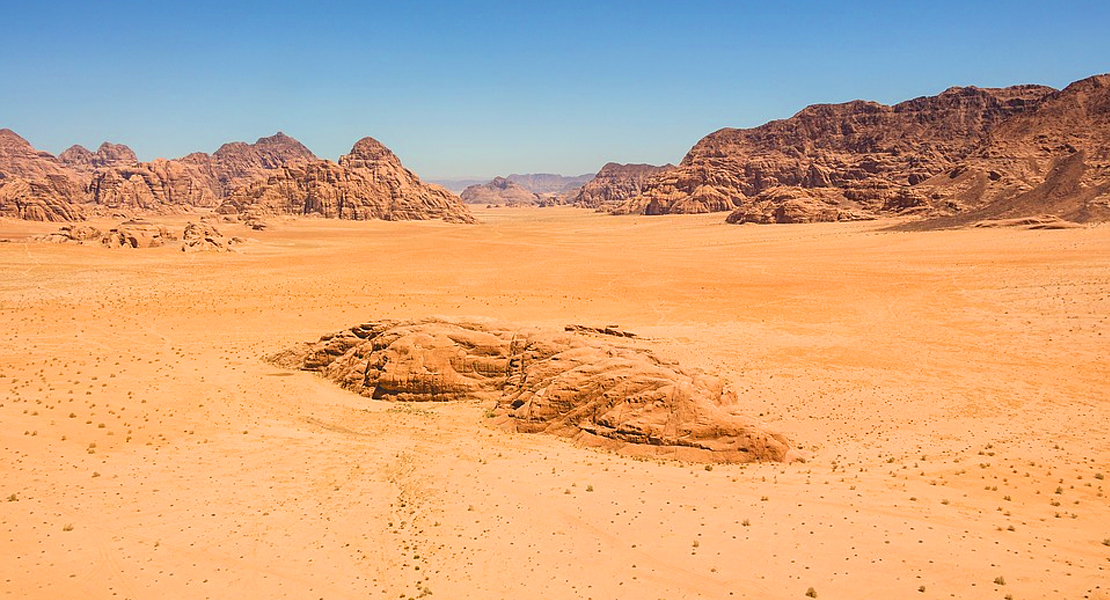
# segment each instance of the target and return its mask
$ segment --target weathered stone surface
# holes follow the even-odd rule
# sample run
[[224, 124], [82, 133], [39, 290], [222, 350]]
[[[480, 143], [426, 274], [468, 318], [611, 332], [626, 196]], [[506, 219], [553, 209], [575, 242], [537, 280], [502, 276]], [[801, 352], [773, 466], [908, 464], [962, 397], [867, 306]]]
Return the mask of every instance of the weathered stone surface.
[[139, 162], [133, 150], [126, 145], [104, 142], [95, 153], [79, 145], [74, 145], [60, 154], [57, 159], [62, 163], [79, 172], [90, 173], [99, 168], [110, 167], [125, 167], [133, 165]]
[[498, 177], [484, 184], [478, 184], [467, 187], [459, 197], [467, 204], [476, 204], [494, 206], [505, 206], [538, 205], [541, 200], [539, 194], [529, 191], [522, 186], [506, 178]]
[[129, 249], [152, 248], [160, 247], [172, 242], [178, 238], [164, 226], [138, 220], [131, 220], [122, 223], [99, 239], [102, 245], [109, 248], [125, 248]]
[[236, 191], [226, 202], [238, 212], [254, 211], [272, 214], [301, 215], [316, 215], [331, 218], [362, 220], [374, 219], [391, 220], [412, 220], [441, 219], [448, 222], [471, 223], [475, 220], [460, 199], [438, 185], [424, 183], [415, 174], [403, 167], [400, 161], [388, 148], [368, 136], [356, 143], [350, 153], [341, 157], [338, 163], [324, 160], [293, 162], [273, 171], [266, 180], [258, 180]]
[[253, 144], [234, 142], [225, 144], [212, 155], [199, 152], [174, 160], [158, 159], [150, 162], [104, 166], [93, 172], [89, 190], [92, 202], [102, 207], [115, 208], [127, 207], [148, 212], [178, 212], [196, 207], [209, 208], [217, 206], [235, 188], [287, 163], [315, 159], [314, 155], [296, 140], [280, 132], [273, 136], [261, 138]]
[[64, 225], [56, 232], [31, 237], [32, 241], [47, 243], [62, 243], [81, 244], [98, 243], [105, 234], [95, 227], [84, 225], [71, 225]]
[[273, 136], [260, 138], [253, 144], [234, 142], [224, 144], [211, 156], [211, 167], [219, 188], [219, 196], [226, 197], [237, 187], [291, 162], [316, 160], [317, 158], [308, 148], [293, 138], [280, 131]]
[[84, 219], [84, 211], [81, 206], [84, 196], [83, 188], [78, 177], [51, 154], [34, 149], [26, 140], [8, 129], [0, 129], [0, 217], [42, 221], [72, 221]]
[[210, 208], [218, 205], [220, 200], [216, 192], [217, 187], [211, 177], [195, 164], [181, 160], [156, 159], [150, 162], [139, 163], [126, 167], [101, 168], [94, 172], [89, 188], [92, 201], [100, 208], [110, 210], [126, 209], [157, 213], [181, 212], [198, 207]]
[[758, 223], [762, 224], [783, 223], [803, 223], [860, 220], [874, 218], [866, 214], [855, 211], [854, 206], [841, 191], [834, 188], [805, 188], [786, 186], [777, 186], [763, 191], [744, 206], [730, 213], [726, 220], [730, 223]]
[[409, 401], [446, 401], [496, 398], [496, 413], [504, 425], [524, 432], [546, 432], [630, 452], [666, 455], [684, 459], [729, 462], [784, 461], [796, 458], [786, 439], [736, 412], [737, 398], [715, 378], [695, 373], [665, 361], [625, 337], [572, 328], [561, 332], [516, 327], [479, 320], [430, 318], [421, 320], [369, 322], [271, 356], [273, 362], [284, 367], [313, 371], [351, 391], [375, 399]]
[[1048, 215], [1075, 222], [1110, 222], [1110, 75], [1099, 75], [1075, 82], [1059, 92], [1048, 95], [1034, 108], [1017, 115], [994, 128], [986, 141], [958, 165], [929, 179], [918, 187], [945, 208], [948, 215], [910, 225], [915, 228], [964, 226], [985, 220], [1001, 220]]
[[980, 146], [993, 129], [1012, 117], [1028, 112], [1054, 91], [1050, 88], [1026, 85], [1000, 89], [952, 88], [937, 96], [917, 98], [892, 106], [863, 101], [807, 107], [793, 117], [749, 129], [722, 129], [702, 139], [687, 155], [676, 169], [655, 177], [645, 185], [642, 193], [614, 210], [650, 214], [747, 210], [763, 190], [783, 186], [808, 189], [833, 188], [854, 205], [853, 210], [870, 215], [904, 211], [907, 198], [901, 191], [951, 169]]
[[613, 209], [630, 199], [641, 195], [645, 184], [652, 178], [674, 169], [673, 165], [656, 166], [645, 164], [629, 164], [607, 163], [590, 181], [583, 185], [571, 201], [575, 206], [605, 210]]
[[188, 253], [209, 251], [214, 252], [228, 252], [235, 246], [242, 244], [244, 240], [236, 236], [229, 238], [225, 236], [214, 226], [208, 223], [188, 222], [183, 232], [181, 250]]

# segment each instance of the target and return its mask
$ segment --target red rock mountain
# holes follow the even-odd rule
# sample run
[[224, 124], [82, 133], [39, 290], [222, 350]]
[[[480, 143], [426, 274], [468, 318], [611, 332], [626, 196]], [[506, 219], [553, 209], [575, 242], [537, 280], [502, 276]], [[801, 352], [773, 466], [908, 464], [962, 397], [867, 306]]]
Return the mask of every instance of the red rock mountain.
[[609, 162], [592, 179], [583, 186], [573, 198], [571, 203], [579, 207], [605, 210], [614, 209], [629, 200], [640, 196], [643, 192], [645, 184], [653, 178], [674, 169], [673, 165], [656, 166], [645, 164], [621, 164]]
[[331, 218], [362, 220], [370, 219], [405, 220], [440, 219], [451, 222], [472, 223], [474, 219], [459, 197], [437, 185], [425, 183], [403, 166], [399, 159], [386, 147], [372, 138], [366, 137], [356, 143], [350, 153], [340, 158], [338, 164], [327, 160], [293, 161], [269, 172], [268, 177], [257, 180], [235, 191], [220, 210], [295, 215], [316, 215]]
[[27, 141], [9, 129], [0, 129], [0, 217], [45, 221], [71, 221], [84, 219], [84, 211], [80, 203], [84, 195], [80, 177], [51, 154], [34, 149]]
[[962, 210], [948, 217], [924, 221], [919, 227], [968, 225], [981, 220], [1011, 219], [1045, 214], [1076, 222], [1110, 221], [1110, 75], [1099, 75], [1079, 81], [1045, 97], [1035, 108], [1013, 117], [993, 129], [982, 144], [955, 168], [929, 179], [920, 186], [924, 192]]
[[261, 138], [253, 144], [238, 142], [225, 143], [213, 154], [193, 153], [176, 160], [159, 159], [149, 162], [118, 166], [108, 166], [96, 170], [88, 187], [91, 201], [98, 206], [109, 208], [126, 208], [147, 211], [170, 211], [186, 209], [190, 207], [215, 207], [230, 194], [233, 189], [289, 162], [316, 159], [314, 155], [298, 141], [280, 132], [273, 136]]
[[[885, 214], [914, 213], [936, 216], [967, 210], [971, 205], [929, 181], [974, 157], [1006, 131], [1033, 127], [1029, 123], [1051, 120], [1071, 109], [1037, 110], [1044, 103], [1067, 105], [1079, 101], [1077, 94], [1062, 94], [1043, 86], [1024, 85], [998, 89], [952, 88], [936, 96], [918, 98], [890, 106], [862, 101], [808, 107], [792, 117], [750, 129], [722, 129], [704, 138], [691, 150], [676, 169], [650, 178], [642, 193], [611, 210], [650, 214], [733, 211], [730, 221], [789, 222], [867, 218]], [[1032, 137], [1010, 142], [1010, 146], [1033, 143]]]
[[539, 195], [504, 177], [497, 177], [484, 184], [471, 185], [464, 190], [460, 196], [462, 200], [468, 204], [476, 204], [502, 206], [535, 205], [541, 201]]
[[137, 157], [131, 148], [122, 144], [114, 144], [105, 141], [95, 153], [79, 145], [75, 145], [64, 151], [58, 156], [58, 160], [64, 164], [80, 172], [91, 172], [98, 168], [111, 167], [124, 167], [133, 165], [139, 162]]

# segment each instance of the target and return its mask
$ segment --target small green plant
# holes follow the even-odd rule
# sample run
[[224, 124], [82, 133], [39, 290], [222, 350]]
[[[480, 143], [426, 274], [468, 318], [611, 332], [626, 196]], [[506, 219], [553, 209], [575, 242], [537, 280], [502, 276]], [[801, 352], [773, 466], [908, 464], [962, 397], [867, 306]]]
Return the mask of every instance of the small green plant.
[[74, 525], [71, 523], [63, 526], [62, 531], [67, 532], [71, 531], [74, 529]]
[[741, 523], [741, 525], [745, 527], [749, 527], [751, 524], [750, 520], [746, 517]]
[[[1110, 538], [1105, 538], [1101, 543], [1105, 546], [1110, 546]], [[10, 502], [14, 496], [14, 494], [13, 493], [12, 497], [8, 497]]]
[[7, 501], [9, 502], [13, 502], [18, 501], [18, 497], [16, 493], [12, 493], [7, 497]]
[[817, 597], [817, 593], [815, 589], [813, 587], [809, 587], [805, 593], [805, 596], [811, 598], [815, 598]]
[[712, 464], [707, 464], [704, 466], [704, 470], [707, 471], [712, 471], [714, 467], [713, 466]]
[[995, 585], [1003, 586], [1007, 584], [1003, 576], [998, 576], [993, 581]]
[[918, 592], [923, 593], [926, 591], [926, 587], [924, 585], [920, 585], [918, 589]]
[[592, 484], [588, 484], [586, 488], [587, 493], [588, 492], [593, 492], [594, 490], [594, 486], [593, 488]]

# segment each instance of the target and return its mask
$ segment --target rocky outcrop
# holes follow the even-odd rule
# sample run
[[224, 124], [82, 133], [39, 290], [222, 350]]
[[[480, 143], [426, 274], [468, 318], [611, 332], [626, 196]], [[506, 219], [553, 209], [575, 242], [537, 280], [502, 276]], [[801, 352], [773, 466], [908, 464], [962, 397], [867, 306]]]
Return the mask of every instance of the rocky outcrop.
[[586, 174], [575, 176], [569, 176], [546, 173], [531, 173], [527, 174], [512, 174], [504, 178], [519, 185], [525, 189], [542, 197], [552, 198], [565, 196], [574, 193], [593, 178], [594, 174]]
[[140, 162], [132, 149], [125, 145], [104, 142], [95, 153], [79, 145], [75, 145], [64, 151], [57, 157], [60, 162], [79, 172], [86, 173], [91, 173], [99, 168], [122, 167], [127, 167]]
[[96, 227], [85, 225], [75, 225], [74, 224], [61, 226], [58, 231], [52, 233], [34, 236], [30, 238], [32, 241], [44, 243], [52, 243], [85, 244], [98, 243], [103, 238], [104, 233]]
[[572, 199], [571, 203], [579, 207], [606, 210], [613, 209], [629, 200], [641, 196], [646, 183], [654, 177], [662, 175], [674, 169], [673, 165], [656, 166], [645, 164], [628, 164], [608, 163], [588, 182], [582, 187]]
[[176, 241], [177, 237], [164, 226], [144, 221], [134, 220], [129, 220], [110, 230], [99, 240], [102, 245], [109, 248], [125, 248], [129, 249], [152, 248], [160, 247]]
[[540, 202], [540, 196], [526, 189], [520, 185], [503, 177], [497, 177], [484, 184], [471, 185], [464, 190], [460, 197], [466, 204], [478, 204], [490, 206], [510, 206], [535, 205]]
[[91, 199], [102, 210], [133, 210], [156, 213], [169, 213], [186, 211], [196, 207], [209, 208], [219, 205], [220, 200], [214, 180], [197, 164], [181, 160], [156, 159], [150, 162], [137, 163], [128, 167], [118, 167], [99, 169], [93, 174], [89, 187]]
[[372, 399], [407, 401], [437, 401], [494, 399], [497, 418], [506, 426], [523, 432], [546, 432], [628, 452], [664, 455], [682, 459], [725, 462], [786, 461], [795, 457], [786, 438], [737, 413], [737, 398], [716, 379], [683, 369], [621, 336], [593, 335], [584, 330], [546, 331], [480, 321], [430, 318], [410, 321], [381, 321], [362, 324], [276, 354], [270, 360], [283, 367], [313, 371], [347, 389]]
[[951, 169], [978, 148], [996, 127], [1035, 108], [1054, 90], [1041, 86], [1026, 85], [1000, 89], [952, 88], [936, 96], [919, 98], [891, 106], [865, 101], [810, 106], [792, 117], [750, 129], [722, 129], [701, 140], [674, 170], [653, 178], [638, 196], [621, 205], [616, 211], [655, 214], [744, 210], [767, 212], [752, 205], [764, 190], [777, 187], [832, 190], [856, 211], [867, 215], [892, 214], [925, 206], [927, 212], [937, 209], [922, 202], [919, 194], [907, 194], [903, 191]]
[[73, 221], [84, 219], [84, 211], [81, 205], [84, 195], [80, 178], [52, 155], [35, 149], [24, 139], [8, 129], [0, 129], [0, 217], [40, 221]]
[[828, 222], [873, 219], [870, 215], [857, 211], [841, 192], [833, 188], [805, 188], [785, 186], [778, 186], [764, 190], [744, 206], [733, 211], [726, 219], [729, 224], [751, 223], [768, 224]]
[[[260, 138], [253, 145], [242, 142], [233, 142], [222, 145], [211, 157], [211, 169], [218, 186], [218, 192], [221, 197], [226, 197], [237, 187], [291, 162], [316, 160], [317, 158], [310, 150], [298, 141], [281, 132], [272, 136]], [[195, 160], [204, 161], [200, 156], [192, 155]]]
[[350, 153], [341, 157], [338, 163], [325, 160], [293, 162], [275, 170], [265, 180], [258, 180], [236, 191], [225, 203], [236, 212], [258, 212], [283, 215], [316, 215], [331, 218], [362, 220], [374, 219], [391, 220], [441, 219], [448, 222], [473, 223], [474, 218], [459, 198], [438, 185], [424, 183], [414, 173], [403, 167], [399, 159], [386, 147], [368, 136], [356, 143]]
[[183, 233], [181, 251], [188, 253], [209, 251], [214, 252], [228, 252], [245, 241], [241, 238], [234, 236], [229, 238], [225, 236], [213, 225], [206, 223], [188, 222]]
[[149, 162], [101, 167], [93, 172], [91, 182], [88, 187], [91, 201], [98, 206], [113, 209], [128, 208], [157, 213], [178, 212], [196, 207], [209, 208], [219, 205], [234, 188], [288, 163], [316, 159], [309, 150], [291, 137], [280, 132], [273, 136], [261, 138], [253, 144], [234, 142], [224, 144], [213, 154], [193, 153], [179, 159], [159, 159]]
[[1110, 221], [1110, 75], [1099, 75], [1073, 83], [1060, 92], [1050, 94], [1032, 109], [1016, 115], [992, 129], [984, 143], [956, 166], [925, 181], [919, 188], [946, 208], [948, 214], [907, 226], [911, 228], [928, 228], [964, 226], [987, 220], [1009, 220], [1046, 215], [1079, 223]]

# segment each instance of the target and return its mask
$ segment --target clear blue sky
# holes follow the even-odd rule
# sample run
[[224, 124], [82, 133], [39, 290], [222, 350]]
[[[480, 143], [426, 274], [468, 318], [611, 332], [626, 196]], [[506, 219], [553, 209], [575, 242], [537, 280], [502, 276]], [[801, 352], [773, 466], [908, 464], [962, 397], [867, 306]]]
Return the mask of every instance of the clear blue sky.
[[865, 98], [891, 103], [961, 85], [998, 86], [1034, 82], [1060, 87], [1074, 80], [1110, 70], [1110, 2], [827, 2], [658, 1], [620, 2], [257, 2], [42, 2], [3, 0], [4, 49], [0, 56], [0, 126], [15, 130], [41, 149], [56, 153], [76, 142], [94, 149], [104, 139], [131, 145], [142, 159], [180, 156], [194, 150], [213, 151], [225, 140], [252, 140], [282, 129], [323, 157], [335, 159], [363, 135], [374, 136], [395, 150], [409, 167], [428, 179], [544, 171], [574, 174], [594, 171], [606, 162], [677, 162], [700, 137], [723, 126], [751, 126], [792, 115], [807, 104]]

